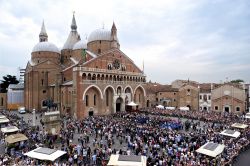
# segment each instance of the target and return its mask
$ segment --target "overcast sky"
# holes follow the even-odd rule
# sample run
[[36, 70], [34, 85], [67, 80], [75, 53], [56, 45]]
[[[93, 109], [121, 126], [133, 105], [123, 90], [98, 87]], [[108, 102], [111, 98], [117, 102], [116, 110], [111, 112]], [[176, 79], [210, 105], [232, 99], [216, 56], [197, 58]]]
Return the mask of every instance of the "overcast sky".
[[100, 28], [104, 25], [105, 29], [110, 29], [113, 21], [115, 21], [118, 31], [118, 36], [122, 51], [126, 54], [142, 69], [143, 63], [147, 79], [155, 82], [166, 83], [170, 83], [176, 79], [188, 79], [200, 82], [216, 82], [225, 81], [227, 76], [229, 80], [240, 78], [250, 83], [250, 0], [156, 0], [93, 0], [89, 1], [77, 0], [0, 0], [0, 77], [7, 74], [18, 75], [18, 67], [25, 68], [28, 60], [31, 58], [31, 50], [38, 41], [38, 37], [43, 19], [44, 20], [49, 40], [60, 48], [62, 47], [70, 31], [70, 27], [73, 10], [75, 13], [78, 29], [82, 39], [96, 29]]

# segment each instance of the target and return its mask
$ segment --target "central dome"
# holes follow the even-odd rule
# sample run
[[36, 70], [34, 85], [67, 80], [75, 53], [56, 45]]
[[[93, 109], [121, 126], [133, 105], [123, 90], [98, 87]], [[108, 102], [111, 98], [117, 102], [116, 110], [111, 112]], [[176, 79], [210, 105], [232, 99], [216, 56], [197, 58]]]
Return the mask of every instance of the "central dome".
[[32, 52], [38, 52], [42, 51], [55, 52], [60, 54], [60, 51], [57, 46], [52, 43], [48, 42], [40, 42], [36, 44], [33, 48]]
[[88, 39], [88, 43], [94, 41], [102, 40], [111, 41], [111, 31], [109, 30], [102, 29], [98, 29], [94, 31], [89, 35]]

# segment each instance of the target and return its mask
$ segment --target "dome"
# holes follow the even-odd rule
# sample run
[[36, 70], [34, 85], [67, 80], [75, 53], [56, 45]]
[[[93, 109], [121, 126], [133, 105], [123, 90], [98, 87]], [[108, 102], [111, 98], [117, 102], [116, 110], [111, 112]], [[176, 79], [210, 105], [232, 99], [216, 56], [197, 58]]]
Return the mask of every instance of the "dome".
[[103, 40], [110, 41], [111, 39], [111, 31], [103, 29], [98, 29], [94, 31], [89, 35], [88, 39], [88, 43], [94, 41]]
[[87, 42], [83, 40], [84, 41], [80, 40], [82, 41], [79, 41], [74, 45], [73, 50], [82, 49], [87, 49]]
[[60, 51], [57, 46], [52, 43], [48, 42], [39, 42], [39, 43], [35, 45], [32, 51], [33, 54], [33, 52], [46, 51], [51, 52], [55, 52], [60, 54]]

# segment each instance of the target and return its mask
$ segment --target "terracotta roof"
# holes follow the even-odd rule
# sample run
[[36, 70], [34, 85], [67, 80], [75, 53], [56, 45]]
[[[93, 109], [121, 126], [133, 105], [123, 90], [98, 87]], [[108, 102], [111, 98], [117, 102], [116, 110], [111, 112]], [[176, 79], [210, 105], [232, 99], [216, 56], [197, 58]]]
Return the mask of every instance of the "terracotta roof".
[[157, 83], [147, 83], [146, 85], [146, 89], [147, 93], [151, 93], [164, 92], [178, 92], [178, 89], [176, 88], [172, 88], [172, 86], [170, 85], [164, 85]]
[[211, 83], [201, 83], [203, 84], [199, 84], [200, 89], [200, 93], [211, 93]]

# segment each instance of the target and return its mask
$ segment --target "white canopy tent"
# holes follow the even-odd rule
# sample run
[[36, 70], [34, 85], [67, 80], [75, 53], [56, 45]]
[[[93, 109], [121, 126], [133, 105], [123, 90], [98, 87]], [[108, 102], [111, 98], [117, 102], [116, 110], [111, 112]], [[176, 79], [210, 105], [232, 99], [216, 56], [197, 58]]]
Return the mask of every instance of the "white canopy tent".
[[146, 156], [142, 156], [126, 155], [111, 155], [110, 159], [107, 165], [110, 166], [146, 166], [147, 161]]
[[175, 107], [165, 107], [165, 109], [170, 110], [175, 110]]
[[6, 118], [0, 118], [0, 124], [4, 123], [8, 123], [10, 120], [9, 119], [5, 117]]
[[248, 125], [239, 123], [233, 123], [235, 124], [231, 125], [232, 127], [237, 128], [244, 129], [248, 127]]
[[232, 137], [237, 138], [240, 136], [240, 132], [232, 130], [227, 129], [223, 131], [219, 134]]
[[155, 107], [159, 109], [164, 109], [164, 106], [163, 105], [159, 105]]
[[195, 151], [197, 152], [208, 156], [215, 157], [223, 152], [223, 151], [225, 147], [225, 145], [221, 144], [219, 144], [211, 142], [208, 142], [202, 146], [198, 149]]
[[179, 109], [182, 111], [189, 111], [189, 107], [180, 107]]
[[1, 128], [1, 132], [5, 134], [6, 133], [11, 133], [19, 131], [19, 129], [15, 126], [9, 126], [7, 127]]
[[45, 160], [54, 161], [58, 158], [67, 153], [64, 151], [52, 149], [40, 147], [37, 148], [24, 154], [25, 155], [31, 158], [33, 158], [41, 160]]
[[245, 118], [250, 119], [250, 113], [246, 113]]
[[126, 105], [128, 106], [132, 106], [133, 107], [134, 106], [138, 106], [138, 104], [137, 104], [132, 101]]
[[6, 116], [4, 115], [0, 115], [0, 119], [6, 118]]

